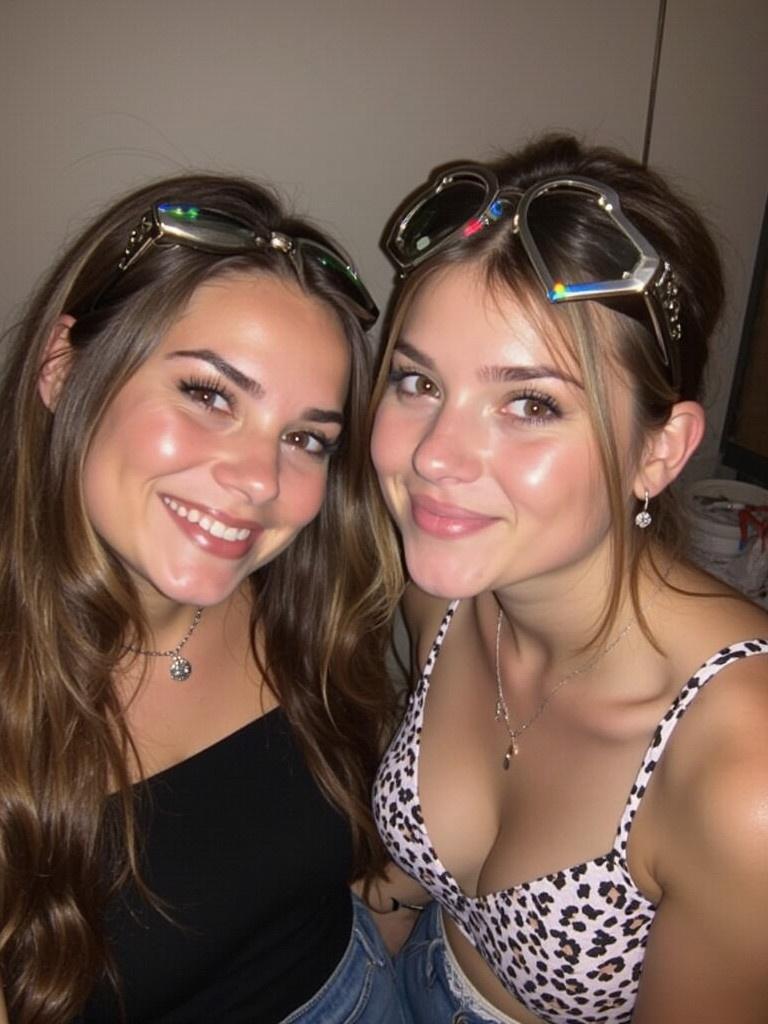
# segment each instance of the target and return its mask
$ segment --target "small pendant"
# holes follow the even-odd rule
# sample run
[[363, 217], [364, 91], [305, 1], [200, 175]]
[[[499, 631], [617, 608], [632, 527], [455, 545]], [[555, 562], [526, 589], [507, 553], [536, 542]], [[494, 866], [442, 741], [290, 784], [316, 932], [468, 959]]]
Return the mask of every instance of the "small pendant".
[[506, 772], [509, 768], [513, 757], [517, 756], [518, 752], [517, 744], [515, 738], [513, 737], [504, 757], [503, 768]]
[[170, 667], [170, 675], [173, 680], [178, 681], [184, 681], [188, 679], [192, 672], [192, 667], [189, 661], [178, 653], [172, 657]]

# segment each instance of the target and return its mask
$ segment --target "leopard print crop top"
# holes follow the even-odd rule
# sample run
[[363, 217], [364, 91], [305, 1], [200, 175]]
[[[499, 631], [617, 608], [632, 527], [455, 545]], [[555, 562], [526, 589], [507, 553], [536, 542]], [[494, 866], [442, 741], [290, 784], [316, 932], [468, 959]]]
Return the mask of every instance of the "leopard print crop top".
[[400, 727], [381, 763], [374, 787], [374, 809], [379, 831], [394, 861], [417, 880], [441, 904], [505, 986], [528, 1009], [548, 1024], [630, 1024], [646, 943], [655, 908], [637, 889], [628, 871], [626, 852], [631, 825], [649, 780], [675, 726], [701, 688], [724, 667], [741, 658], [768, 653], [768, 640], [758, 639], [738, 643], [716, 653], [687, 682], [659, 724], [640, 767], [621, 818], [613, 847], [601, 857], [507, 889], [478, 897], [466, 895], [438, 857], [426, 831], [418, 795], [418, 763], [424, 710], [431, 674], [458, 602], [448, 608]]

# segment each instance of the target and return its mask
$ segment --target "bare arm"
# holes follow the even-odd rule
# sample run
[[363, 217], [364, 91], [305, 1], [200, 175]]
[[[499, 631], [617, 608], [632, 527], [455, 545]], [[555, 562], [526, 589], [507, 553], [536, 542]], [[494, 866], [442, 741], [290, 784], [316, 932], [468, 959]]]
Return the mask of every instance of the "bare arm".
[[[685, 791], [669, 804], [666, 834], [660, 839], [658, 874], [664, 893], [650, 934], [633, 1024], [764, 1024], [768, 1017], [768, 761], [764, 739], [768, 722], [768, 690], [765, 658], [758, 658], [740, 674], [756, 678], [759, 669], [762, 679], [747, 680], [745, 688], [732, 679], [725, 684], [741, 691], [736, 700], [741, 703], [733, 716], [729, 710], [728, 735], [720, 745], [701, 750]], [[710, 739], [706, 729], [701, 738]]]

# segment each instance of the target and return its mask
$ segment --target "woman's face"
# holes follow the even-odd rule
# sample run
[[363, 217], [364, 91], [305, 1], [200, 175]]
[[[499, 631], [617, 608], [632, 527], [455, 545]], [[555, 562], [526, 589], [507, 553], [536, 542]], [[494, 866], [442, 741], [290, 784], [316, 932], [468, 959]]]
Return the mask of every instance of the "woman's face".
[[[469, 596], [531, 580], [557, 579], [563, 582], [608, 544], [609, 503], [579, 373], [554, 359], [542, 338], [513, 297], [490, 293], [475, 268], [455, 266], [426, 281], [410, 309], [391, 358], [389, 383], [377, 413], [371, 449], [387, 505], [401, 532], [410, 576], [423, 590], [446, 598]], [[610, 400], [620, 450], [628, 450], [631, 433], [631, 402], [628, 390], [617, 382]]]
[[215, 279], [198, 287], [187, 307], [140, 368], [110, 403], [86, 456], [83, 487], [87, 512], [96, 531], [128, 568], [143, 593], [189, 604], [212, 605], [226, 598], [245, 577], [280, 553], [319, 512], [325, 493], [329, 454], [339, 437], [350, 369], [349, 345], [337, 316], [324, 303], [303, 293], [295, 283], [268, 276], [243, 276]]

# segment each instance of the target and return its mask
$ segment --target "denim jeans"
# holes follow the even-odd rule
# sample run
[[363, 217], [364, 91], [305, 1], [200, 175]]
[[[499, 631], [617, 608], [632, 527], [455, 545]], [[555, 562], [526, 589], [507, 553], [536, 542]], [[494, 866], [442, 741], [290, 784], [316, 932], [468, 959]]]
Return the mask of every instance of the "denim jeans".
[[494, 1011], [474, 989], [461, 972], [446, 944], [438, 903], [431, 903], [420, 915], [412, 933], [395, 961], [396, 976], [407, 1024], [498, 1024], [512, 1019]]
[[283, 1024], [407, 1024], [407, 1018], [401, 1008], [399, 995], [395, 983], [393, 964], [370, 914], [358, 898], [353, 895], [353, 925], [348, 947], [333, 973], [320, 990], [306, 1003], [284, 1019]]

